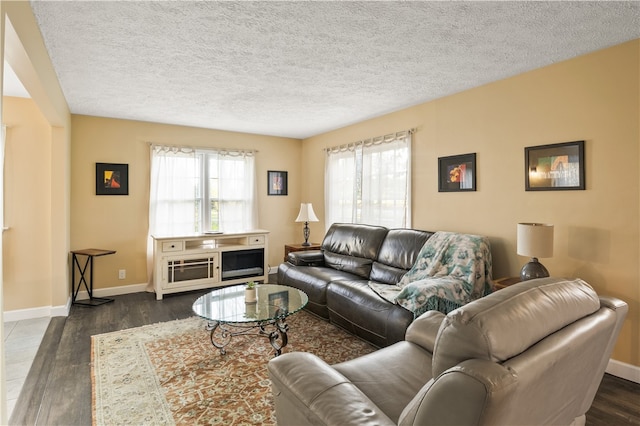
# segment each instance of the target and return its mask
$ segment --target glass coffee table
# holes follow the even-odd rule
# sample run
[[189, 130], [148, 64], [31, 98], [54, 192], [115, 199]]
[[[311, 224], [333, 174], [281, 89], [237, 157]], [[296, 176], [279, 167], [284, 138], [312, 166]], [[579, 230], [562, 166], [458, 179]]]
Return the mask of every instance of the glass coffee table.
[[274, 284], [257, 284], [257, 301], [249, 303], [245, 301], [245, 285], [231, 286], [214, 290], [198, 298], [194, 303], [192, 308], [194, 313], [208, 321], [207, 329], [210, 333], [210, 339], [213, 346], [219, 349], [223, 356], [226, 352], [225, 348], [230, 342], [232, 337], [239, 335], [255, 335], [267, 337], [275, 350], [275, 356], [281, 355], [281, 351], [288, 343], [287, 332], [289, 328], [285, 321], [287, 317], [297, 312], [307, 304], [308, 298], [304, 292], [292, 287]]

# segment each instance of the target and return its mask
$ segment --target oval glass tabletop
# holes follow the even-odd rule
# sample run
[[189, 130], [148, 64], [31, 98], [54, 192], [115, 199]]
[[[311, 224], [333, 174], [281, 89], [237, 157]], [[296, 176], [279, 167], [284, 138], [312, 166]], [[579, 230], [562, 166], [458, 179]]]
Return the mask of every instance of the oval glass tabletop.
[[274, 284], [257, 284], [257, 301], [251, 303], [245, 302], [245, 285], [237, 285], [214, 290], [198, 298], [194, 303], [192, 309], [195, 314], [205, 319], [222, 323], [241, 323], [267, 321], [288, 316], [302, 309], [308, 303], [308, 297], [304, 292], [292, 287]]

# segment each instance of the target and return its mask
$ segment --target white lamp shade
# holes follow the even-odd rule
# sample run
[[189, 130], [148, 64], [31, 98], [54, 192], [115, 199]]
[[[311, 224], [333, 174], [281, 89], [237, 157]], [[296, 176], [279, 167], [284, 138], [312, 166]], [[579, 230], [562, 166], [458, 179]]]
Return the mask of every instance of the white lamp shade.
[[315, 214], [311, 203], [301, 203], [300, 210], [298, 216], [294, 222], [318, 222], [319, 220]]
[[539, 258], [547, 258], [553, 256], [553, 225], [549, 224], [531, 223], [518, 223], [517, 228], [517, 255]]

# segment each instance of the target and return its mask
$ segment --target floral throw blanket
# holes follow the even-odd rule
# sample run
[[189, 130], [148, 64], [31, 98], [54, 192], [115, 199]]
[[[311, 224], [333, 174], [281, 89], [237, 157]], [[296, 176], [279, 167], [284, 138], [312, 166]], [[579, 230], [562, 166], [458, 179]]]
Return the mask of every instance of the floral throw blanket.
[[437, 310], [445, 314], [467, 303], [491, 293], [492, 289], [491, 277], [492, 261], [488, 237], [448, 232], [437, 232], [430, 237], [422, 248], [413, 267], [403, 277], [397, 285], [391, 285], [370, 283], [370, 287], [386, 300], [396, 303], [413, 312], [416, 317], [429, 310]]

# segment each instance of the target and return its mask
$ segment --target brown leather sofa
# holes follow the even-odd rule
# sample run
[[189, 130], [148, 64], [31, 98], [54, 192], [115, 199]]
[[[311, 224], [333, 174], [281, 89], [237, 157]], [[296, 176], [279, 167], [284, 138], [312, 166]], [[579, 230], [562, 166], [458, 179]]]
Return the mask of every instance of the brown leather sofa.
[[627, 304], [611, 297], [599, 297], [589, 285], [580, 280], [545, 278], [517, 284], [472, 302], [445, 315], [435, 311], [427, 312], [414, 321], [407, 330], [406, 340], [353, 360], [330, 366], [312, 354], [299, 352], [287, 353], [270, 361], [267, 368], [271, 379], [278, 425], [457, 425], [585, 425], [585, 416], [597, 391], [627, 311]]
[[321, 246], [321, 250], [289, 253], [287, 261], [278, 267], [278, 283], [298, 288], [308, 295], [309, 301], [305, 309], [324, 319], [328, 320], [378, 347], [384, 347], [403, 340], [408, 326], [414, 319], [413, 313], [382, 298], [369, 287], [368, 282], [396, 284], [413, 265], [422, 247], [433, 232], [408, 229], [388, 229], [384, 227], [358, 224], [333, 224], [326, 233]]

